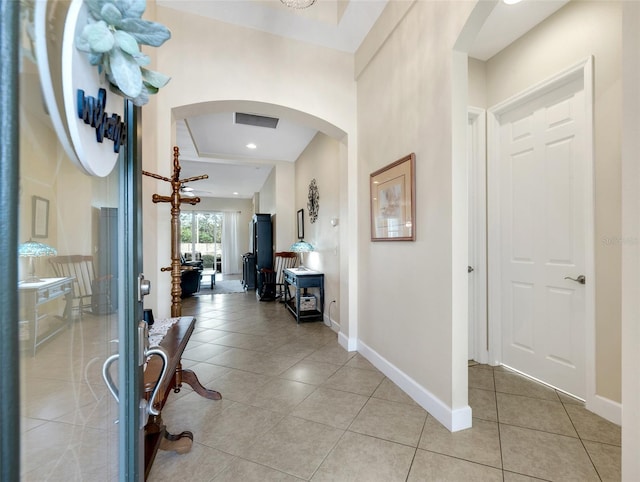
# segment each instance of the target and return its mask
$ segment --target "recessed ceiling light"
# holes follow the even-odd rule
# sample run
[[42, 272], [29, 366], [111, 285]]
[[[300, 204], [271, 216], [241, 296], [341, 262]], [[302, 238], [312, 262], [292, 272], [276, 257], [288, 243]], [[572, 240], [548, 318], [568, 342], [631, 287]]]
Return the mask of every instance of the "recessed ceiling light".
[[236, 192], [233, 192], [233, 195], [237, 195], [240, 193]]
[[252, 149], [256, 149], [257, 147], [258, 146], [254, 143], [250, 143], [246, 145], [247, 148]]
[[521, 2], [523, 0], [503, 0], [503, 4], [504, 3], [507, 5], [513, 5]]

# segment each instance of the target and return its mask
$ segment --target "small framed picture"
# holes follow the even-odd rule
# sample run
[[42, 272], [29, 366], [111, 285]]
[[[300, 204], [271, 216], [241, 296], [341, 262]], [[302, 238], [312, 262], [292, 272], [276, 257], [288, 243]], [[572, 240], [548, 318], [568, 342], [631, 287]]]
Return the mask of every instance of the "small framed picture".
[[303, 239], [304, 237], [304, 211], [305, 210], [301, 209], [297, 211], [297, 233], [298, 239]]
[[375, 172], [370, 175], [371, 217], [371, 241], [415, 241], [415, 154], [412, 153]]
[[49, 200], [36, 196], [32, 196], [32, 238], [47, 238], [48, 234]]

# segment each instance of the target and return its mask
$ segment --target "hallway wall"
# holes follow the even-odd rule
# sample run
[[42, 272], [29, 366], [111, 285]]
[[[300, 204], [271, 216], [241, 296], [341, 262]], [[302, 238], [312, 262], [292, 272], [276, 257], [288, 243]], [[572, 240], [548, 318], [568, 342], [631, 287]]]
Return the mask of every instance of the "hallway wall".
[[[463, 345], [466, 353], [466, 336], [454, 338], [454, 332], [466, 332], [466, 320], [454, 320], [452, 312], [452, 113], [452, 51], [457, 38], [473, 7], [475, 2], [415, 2], [386, 40], [375, 53], [358, 78], [358, 199], [361, 264], [362, 268], [358, 273], [361, 285], [360, 312], [358, 331], [359, 342], [392, 371], [395, 367], [404, 373], [404, 384], [395, 380], [402, 388], [410, 387], [439, 421], [450, 428], [468, 415], [466, 359], [461, 366], [456, 346]], [[370, 242], [369, 174], [412, 152], [416, 153], [416, 242]]]

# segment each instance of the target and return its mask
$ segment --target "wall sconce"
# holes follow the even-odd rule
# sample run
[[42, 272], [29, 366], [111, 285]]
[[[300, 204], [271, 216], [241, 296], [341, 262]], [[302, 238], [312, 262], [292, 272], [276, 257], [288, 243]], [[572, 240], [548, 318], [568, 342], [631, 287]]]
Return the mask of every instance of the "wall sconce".
[[331, 226], [333, 227], [337, 227], [339, 224], [339, 218], [332, 218], [330, 221]]

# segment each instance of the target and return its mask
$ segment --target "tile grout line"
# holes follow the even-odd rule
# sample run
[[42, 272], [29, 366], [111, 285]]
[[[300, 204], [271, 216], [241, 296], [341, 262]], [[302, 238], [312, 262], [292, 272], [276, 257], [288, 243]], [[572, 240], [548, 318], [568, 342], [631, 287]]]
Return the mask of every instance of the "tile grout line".
[[408, 479], [414, 464], [418, 449], [423, 436], [427, 421], [430, 415], [428, 411], [425, 410], [426, 414], [423, 424], [414, 452], [407, 474], [405, 478], [405, 482], [408, 482]]
[[504, 462], [502, 446], [501, 433], [500, 415], [498, 407], [497, 394], [497, 390], [495, 376], [495, 370], [492, 369], [492, 375], [494, 391], [494, 395], [497, 424], [498, 432], [498, 439], [500, 454], [500, 458], [502, 478], [503, 482], [505, 479]]
[[563, 408], [572, 425], [585, 452], [594, 469], [596, 474], [601, 482], [602, 478], [598, 470], [598, 469], [584, 443], [584, 441], [577, 428], [566, 407], [564, 402], [560, 399]]

